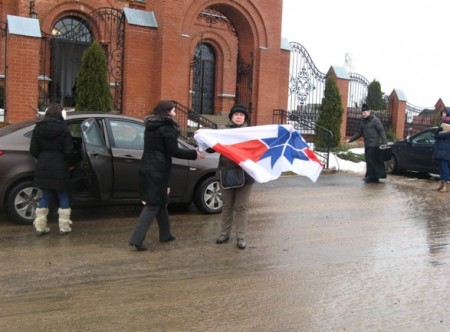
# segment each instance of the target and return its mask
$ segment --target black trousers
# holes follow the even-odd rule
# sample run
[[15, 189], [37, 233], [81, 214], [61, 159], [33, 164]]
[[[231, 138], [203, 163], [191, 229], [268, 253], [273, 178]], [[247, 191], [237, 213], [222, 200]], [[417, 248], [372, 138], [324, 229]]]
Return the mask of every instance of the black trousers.
[[147, 205], [143, 207], [143, 208], [138, 219], [136, 227], [129, 241], [129, 245], [143, 245], [145, 238], [155, 216], [158, 224], [159, 232], [159, 238], [161, 242], [171, 237], [169, 216], [168, 211], [166, 205], [154, 206], [156, 205]]
[[365, 178], [369, 179], [373, 179], [373, 180], [382, 178], [386, 178], [386, 170], [382, 156], [379, 147], [366, 147], [365, 150], [366, 172]]

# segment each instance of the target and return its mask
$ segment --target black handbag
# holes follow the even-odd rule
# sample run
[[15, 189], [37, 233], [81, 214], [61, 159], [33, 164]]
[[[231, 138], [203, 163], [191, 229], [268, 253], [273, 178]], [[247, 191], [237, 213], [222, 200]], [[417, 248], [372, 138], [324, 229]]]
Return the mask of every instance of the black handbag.
[[237, 188], [244, 186], [245, 182], [245, 178], [243, 169], [242, 168], [238, 168], [236, 169], [228, 169], [220, 170], [220, 178], [221, 184], [224, 189], [228, 189]]

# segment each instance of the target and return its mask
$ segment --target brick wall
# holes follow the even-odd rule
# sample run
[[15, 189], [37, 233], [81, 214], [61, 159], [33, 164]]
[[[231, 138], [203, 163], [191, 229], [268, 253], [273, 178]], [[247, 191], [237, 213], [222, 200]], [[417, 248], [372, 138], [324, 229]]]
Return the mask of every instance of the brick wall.
[[8, 122], [14, 122], [36, 116], [33, 109], [36, 109], [38, 98], [38, 86], [39, 64], [40, 61], [39, 52], [40, 39], [14, 35], [9, 35], [7, 38], [8, 47], [7, 48], [6, 60], [8, 65], [6, 74], [7, 78], [6, 91], [6, 107], [7, 113], [5, 117]]
[[[192, 74], [190, 65], [195, 49], [199, 42], [207, 43], [214, 49], [216, 56], [216, 63], [214, 101], [214, 113], [218, 114], [227, 113], [234, 103], [234, 97], [236, 93], [237, 61], [238, 52], [248, 64], [253, 57], [254, 64], [253, 85], [253, 124], [261, 124], [272, 123], [272, 109], [286, 108], [287, 104], [289, 68], [289, 52], [280, 50], [282, 0], [265, 0], [251, 1], [245, 0], [209, 1], [208, 5], [213, 6], [228, 18], [236, 29], [236, 34], [223, 24], [211, 24], [198, 19], [199, 14], [204, 8], [205, 0], [156, 0], [143, 3], [121, 0], [38, 0], [35, 9], [43, 31], [49, 34], [57, 20], [66, 15], [82, 16], [88, 14], [97, 8], [106, 7], [121, 9], [128, 6], [154, 12], [158, 22], [158, 28], [143, 27], [126, 25], [123, 73], [123, 104], [122, 113], [143, 118], [160, 99], [174, 99], [186, 106], [191, 107]], [[21, 55], [16, 58], [27, 63], [31, 60], [34, 65], [26, 69], [33, 72], [21, 72], [20, 66], [14, 65], [15, 76], [9, 76], [8, 80], [16, 80], [10, 84], [8, 111], [9, 121], [31, 117], [30, 111], [24, 110], [22, 105], [24, 101], [31, 106], [37, 107], [37, 82], [30, 79], [39, 75], [39, 63], [29, 55]], [[9, 14], [29, 16], [29, 1], [7, 1], [10, 5], [6, 7], [3, 0], [0, 10], [3, 19]], [[39, 57], [39, 43], [33, 43], [25, 47], [34, 49], [28, 53]], [[13, 46], [8, 61], [15, 58], [14, 52], [20, 53], [18, 46]], [[27, 86], [28, 96], [23, 96], [24, 92], [20, 92], [19, 86]]]

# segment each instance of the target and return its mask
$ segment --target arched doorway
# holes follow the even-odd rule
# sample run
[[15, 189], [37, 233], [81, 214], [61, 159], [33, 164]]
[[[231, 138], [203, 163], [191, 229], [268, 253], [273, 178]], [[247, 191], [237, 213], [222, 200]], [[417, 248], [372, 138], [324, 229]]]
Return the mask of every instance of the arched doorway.
[[66, 107], [73, 107], [76, 102], [75, 82], [81, 65], [82, 54], [91, 44], [93, 40], [99, 40], [105, 52], [107, 58], [109, 75], [109, 82], [113, 99], [113, 110], [122, 110], [123, 74], [123, 52], [125, 24], [123, 11], [112, 8], [99, 8], [88, 14], [78, 13], [60, 18], [54, 25], [50, 34], [43, 32], [41, 48], [41, 68], [39, 98], [39, 107], [47, 105], [52, 102], [59, 103]]
[[216, 60], [214, 49], [209, 45], [205, 43], [200, 43], [196, 47], [192, 63], [193, 78], [192, 87], [192, 107], [195, 112], [202, 114], [214, 114], [214, 100], [215, 82]]
[[75, 106], [75, 88], [76, 78], [79, 72], [81, 64], [81, 58], [84, 51], [88, 48], [92, 41], [92, 34], [88, 26], [76, 17], [70, 16], [66, 16], [57, 21], [52, 30], [51, 57], [51, 81], [49, 87], [50, 101], [58, 103], [65, 107], [71, 107]]

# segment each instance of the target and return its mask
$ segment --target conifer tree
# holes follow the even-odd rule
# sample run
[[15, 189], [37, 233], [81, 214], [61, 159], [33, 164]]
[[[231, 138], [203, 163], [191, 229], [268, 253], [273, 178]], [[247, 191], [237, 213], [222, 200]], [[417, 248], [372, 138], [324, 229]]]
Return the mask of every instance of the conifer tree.
[[76, 82], [76, 102], [75, 111], [99, 111], [106, 112], [111, 110], [111, 94], [109, 84], [107, 62], [106, 56], [100, 45], [97, 41], [94, 41], [90, 47], [84, 51], [81, 62], [80, 72], [79, 73]]
[[368, 88], [368, 94], [366, 99], [366, 103], [370, 110], [386, 110], [387, 106], [386, 102], [383, 97], [384, 93], [381, 91], [381, 86], [379, 82], [375, 80], [373, 80], [370, 84]]
[[331, 131], [333, 135], [332, 139], [328, 143], [328, 134], [320, 129], [316, 129], [316, 134], [314, 142], [317, 149], [326, 148], [330, 142], [331, 146], [332, 148], [338, 146], [340, 142], [340, 128], [342, 120], [343, 111], [340, 94], [337, 85], [336, 80], [333, 76], [328, 76], [325, 84], [324, 97], [323, 97], [318, 120], [317, 125], [325, 128]]

